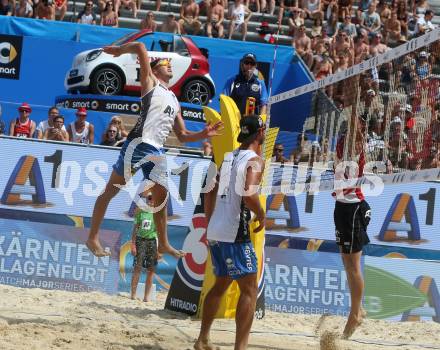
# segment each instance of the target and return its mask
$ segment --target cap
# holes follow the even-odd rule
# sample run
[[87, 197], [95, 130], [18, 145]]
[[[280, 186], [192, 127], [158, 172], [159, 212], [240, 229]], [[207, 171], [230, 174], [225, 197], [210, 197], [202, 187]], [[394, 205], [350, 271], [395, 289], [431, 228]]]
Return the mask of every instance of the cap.
[[254, 61], [256, 63], [257, 63], [257, 59], [255, 55], [251, 53], [249, 53], [245, 54], [242, 58], [242, 62], [243, 61], [247, 59]]
[[426, 51], [422, 51], [419, 53], [419, 57], [429, 57], [429, 55]]
[[151, 69], [155, 68], [159, 63], [160, 62], [166, 58], [156, 58], [157, 59], [153, 59], [151, 62], [150, 60], [150, 65]]
[[410, 117], [412, 118], [408, 118], [405, 124], [406, 128], [411, 129], [413, 129], [415, 125], [416, 121], [414, 117]]
[[25, 110], [29, 112], [33, 111], [32, 110], [29, 104], [27, 103], [23, 103], [19, 106], [18, 110], [21, 111], [21, 110]]
[[258, 130], [264, 126], [263, 120], [259, 116], [253, 115], [249, 115], [251, 116], [245, 116], [241, 118], [240, 123], [240, 133], [238, 136], [237, 141], [241, 143], [244, 142], [249, 139], [253, 136], [257, 134]]
[[86, 117], [87, 113], [87, 109], [85, 107], [81, 107], [77, 109], [76, 115], [85, 115]]
[[408, 112], [412, 113], [413, 112], [412, 107], [410, 104], [406, 104], [406, 106], [405, 111]]

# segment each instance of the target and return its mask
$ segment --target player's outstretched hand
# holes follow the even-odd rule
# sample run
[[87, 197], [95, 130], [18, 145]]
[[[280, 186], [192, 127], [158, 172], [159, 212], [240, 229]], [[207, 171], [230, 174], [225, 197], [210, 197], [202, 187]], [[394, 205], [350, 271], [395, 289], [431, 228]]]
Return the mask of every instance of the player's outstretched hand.
[[213, 124], [206, 124], [204, 131], [207, 138], [215, 136], [221, 135], [221, 132], [224, 127], [223, 122], [221, 121], [219, 121]]
[[103, 49], [104, 52], [108, 54], [113, 55], [115, 57], [119, 57], [122, 53], [122, 51], [120, 47], [118, 46], [105, 46]]

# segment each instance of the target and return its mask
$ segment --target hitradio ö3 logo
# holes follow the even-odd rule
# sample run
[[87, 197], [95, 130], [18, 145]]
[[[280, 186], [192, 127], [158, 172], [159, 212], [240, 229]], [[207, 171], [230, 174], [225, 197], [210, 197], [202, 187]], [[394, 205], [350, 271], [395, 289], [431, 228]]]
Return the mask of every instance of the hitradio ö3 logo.
[[201, 291], [203, 283], [206, 263], [208, 253], [207, 248], [206, 230], [207, 226], [206, 219], [204, 214], [195, 214], [192, 219], [189, 233], [185, 239], [182, 249], [187, 252], [186, 256], [179, 260], [176, 269], [177, 273], [185, 285], [194, 290]]
[[17, 51], [13, 45], [11, 43], [7, 42], [3, 42], [1, 43], [0, 44], [0, 63], [3, 64], [7, 64], [12, 63], [17, 56]]

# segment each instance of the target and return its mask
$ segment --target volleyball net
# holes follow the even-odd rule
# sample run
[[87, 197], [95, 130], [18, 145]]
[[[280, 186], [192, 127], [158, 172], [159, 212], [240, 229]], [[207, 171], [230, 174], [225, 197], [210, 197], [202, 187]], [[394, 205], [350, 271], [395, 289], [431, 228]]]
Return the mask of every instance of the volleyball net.
[[[335, 49], [333, 57], [326, 57], [314, 62], [324, 68], [335, 62], [336, 72], [304, 86], [272, 96], [269, 101], [268, 125], [273, 113], [277, 113], [278, 107], [286, 105], [292, 114], [286, 117], [295, 122], [295, 110], [307, 111], [301, 130], [291, 139], [283, 139], [290, 150], [287, 161], [282, 165], [275, 163], [268, 172], [263, 192], [268, 193], [284, 192], [289, 193], [313, 189], [322, 191], [335, 189], [334, 168], [336, 160], [359, 164], [361, 158], [365, 161], [364, 176], [356, 176], [356, 170], [352, 173], [355, 180], [337, 184], [338, 189], [366, 183], [371, 175], [381, 178], [384, 184], [391, 184], [437, 180], [440, 174], [440, 139], [440, 29], [436, 29], [404, 44], [372, 57], [347, 48], [342, 43], [339, 50]], [[359, 63], [351, 65], [356, 59]]]

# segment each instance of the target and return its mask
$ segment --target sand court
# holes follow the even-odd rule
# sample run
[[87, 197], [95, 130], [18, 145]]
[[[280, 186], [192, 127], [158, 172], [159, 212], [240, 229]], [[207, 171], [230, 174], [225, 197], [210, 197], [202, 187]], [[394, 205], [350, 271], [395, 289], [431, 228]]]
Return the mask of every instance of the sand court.
[[[113, 350], [132, 349], [136, 350], [149, 349], [191, 349], [198, 333], [200, 322], [187, 316], [163, 310], [166, 293], [159, 292], [155, 303], [146, 303], [123, 296], [112, 296], [96, 292], [90, 293], [81, 293], [36, 289], [26, 289], [0, 285], [0, 349], [10, 350], [33, 349], [70, 349], [91, 350], [104, 349]], [[440, 349], [440, 324], [432, 322], [392, 322], [366, 319], [350, 340], [346, 341], [338, 339], [333, 334], [341, 334], [345, 321], [342, 317], [329, 316], [319, 323], [320, 316], [297, 315], [268, 312], [263, 320], [255, 320], [252, 330], [249, 349], [300, 350], [346, 350], [350, 349], [375, 350], [396, 349], [405, 350], [428, 349]], [[212, 342], [223, 349], [233, 349], [235, 325], [233, 320], [216, 320], [213, 327]]]

